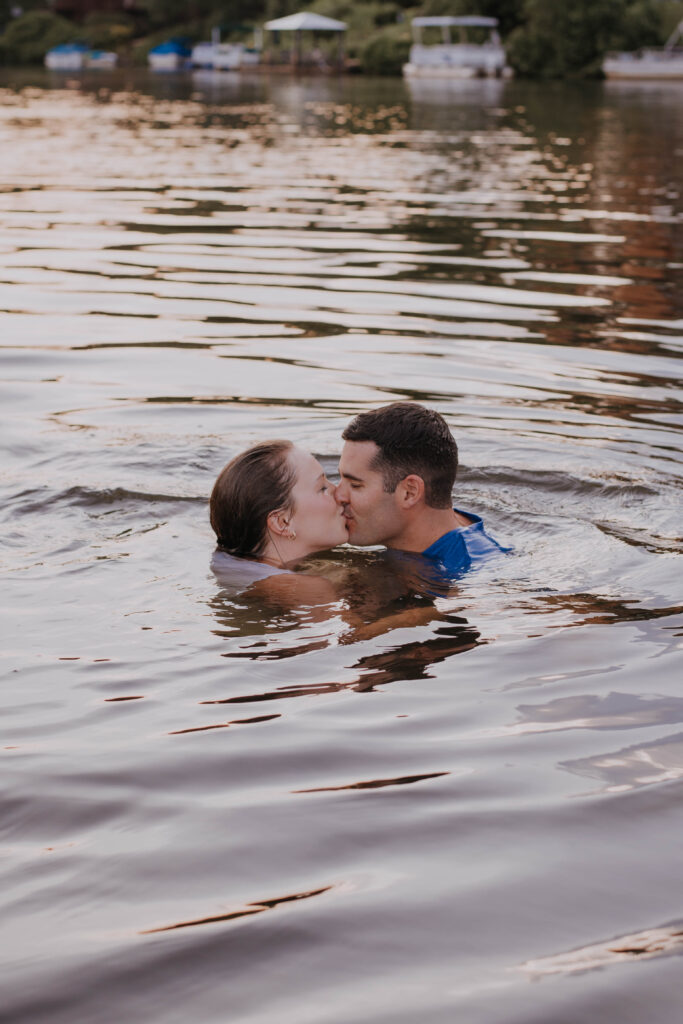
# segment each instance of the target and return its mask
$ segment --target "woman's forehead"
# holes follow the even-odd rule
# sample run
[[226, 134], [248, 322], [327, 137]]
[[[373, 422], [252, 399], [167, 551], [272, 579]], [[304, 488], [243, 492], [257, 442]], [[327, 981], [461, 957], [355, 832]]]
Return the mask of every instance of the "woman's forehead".
[[315, 480], [324, 472], [323, 468], [317, 459], [309, 452], [294, 445], [290, 456], [298, 478]]

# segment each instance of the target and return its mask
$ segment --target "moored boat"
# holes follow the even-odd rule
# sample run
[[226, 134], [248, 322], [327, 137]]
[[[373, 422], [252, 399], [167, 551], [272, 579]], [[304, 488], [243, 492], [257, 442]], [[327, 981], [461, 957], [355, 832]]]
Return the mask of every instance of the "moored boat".
[[203, 41], [194, 45], [191, 52], [191, 66], [197, 68], [213, 68], [215, 60], [217, 45], [216, 41]]
[[112, 51], [106, 51], [94, 50], [87, 53], [85, 59], [85, 66], [90, 69], [111, 69], [116, 67], [118, 62], [118, 55]]
[[188, 65], [191, 55], [191, 51], [182, 40], [170, 39], [149, 51], [148, 60], [151, 69], [157, 71], [173, 71], [183, 69]]
[[646, 48], [633, 52], [624, 52], [610, 53], [605, 57], [602, 68], [606, 77], [612, 79], [683, 79], [683, 19], [662, 48]]
[[211, 40], [198, 43], [194, 46], [191, 56], [192, 67], [217, 70], [237, 70], [246, 65], [254, 65], [260, 63], [260, 33], [255, 31], [255, 41], [257, 45], [248, 48], [244, 42], [220, 42], [220, 27], [215, 27], [212, 31]]
[[[429, 16], [413, 18], [412, 25], [414, 42], [410, 50], [409, 61], [403, 68], [403, 74], [407, 77], [450, 78], [499, 77], [511, 75], [511, 69], [507, 66], [505, 52], [497, 30], [498, 22], [496, 18], [471, 15], [455, 17], [447, 16]], [[422, 29], [441, 29], [441, 42], [427, 45], [423, 43]], [[488, 36], [484, 41], [475, 42], [468, 39], [468, 30], [488, 30]], [[451, 33], [452, 28], [458, 28], [460, 41], [456, 43], [452, 42]]]
[[243, 54], [245, 48], [243, 44], [239, 43], [223, 43], [217, 47], [214, 64], [215, 70], [237, 70], [241, 67]]
[[51, 70], [64, 71], [81, 70], [85, 65], [89, 50], [86, 45], [79, 43], [68, 43], [51, 48], [45, 55], [44, 62], [46, 67]]

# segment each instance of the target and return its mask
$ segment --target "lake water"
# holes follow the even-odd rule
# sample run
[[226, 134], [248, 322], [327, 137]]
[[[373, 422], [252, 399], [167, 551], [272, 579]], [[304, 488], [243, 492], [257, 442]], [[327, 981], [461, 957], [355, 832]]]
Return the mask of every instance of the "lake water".
[[[669, 1024], [680, 1019], [683, 746], [681, 448], [683, 84], [404, 84], [401, 80], [167, 77], [128, 72], [71, 79], [8, 71], [0, 81], [0, 248], [3, 619], [1, 928], [4, 963], [0, 1015], [3, 1022], [371, 1024]], [[233, 454], [261, 438], [283, 435], [314, 451], [334, 474], [343, 427], [355, 413], [396, 399], [418, 399], [445, 414], [459, 442], [462, 468], [454, 497], [515, 553], [470, 574], [445, 598], [396, 594], [381, 552], [336, 551], [312, 563], [338, 585], [338, 600], [314, 609], [272, 607], [222, 589], [211, 573], [207, 497], [217, 472]]]

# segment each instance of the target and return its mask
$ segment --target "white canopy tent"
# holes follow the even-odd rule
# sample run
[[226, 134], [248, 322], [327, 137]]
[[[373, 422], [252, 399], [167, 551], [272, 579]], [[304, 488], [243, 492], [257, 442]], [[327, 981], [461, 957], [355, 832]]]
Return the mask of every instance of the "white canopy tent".
[[281, 32], [292, 31], [331, 31], [342, 32], [346, 30], [348, 24], [311, 12], [299, 12], [297, 13], [267, 22], [264, 27], [268, 30]]
[[291, 32], [295, 33], [294, 63], [298, 65], [302, 64], [302, 32], [338, 32], [338, 61], [340, 68], [343, 61], [342, 36], [347, 27], [346, 23], [312, 12], [304, 11], [266, 22], [264, 28], [271, 32]]

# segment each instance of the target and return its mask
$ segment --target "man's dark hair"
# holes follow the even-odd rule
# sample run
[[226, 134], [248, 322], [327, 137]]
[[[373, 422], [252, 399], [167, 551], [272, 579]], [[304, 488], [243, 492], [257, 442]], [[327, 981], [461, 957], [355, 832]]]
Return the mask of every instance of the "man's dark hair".
[[356, 442], [373, 441], [379, 449], [371, 466], [382, 473], [385, 492], [393, 493], [402, 479], [411, 474], [419, 475], [424, 481], [426, 505], [435, 508], [450, 508], [452, 489], [456, 478], [458, 463], [457, 445], [443, 417], [435, 411], [413, 402], [396, 402], [384, 407], [359, 414], [342, 433], [343, 440]]

